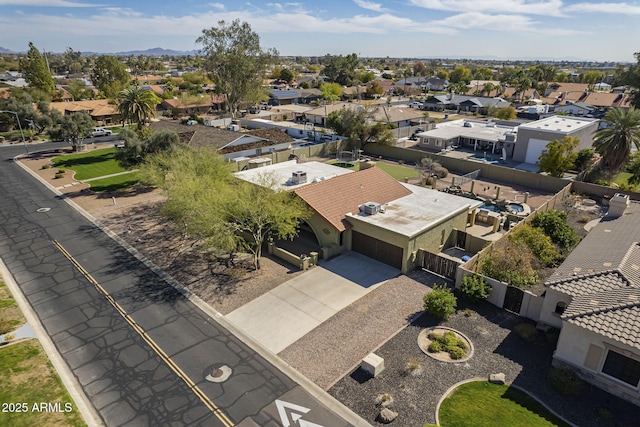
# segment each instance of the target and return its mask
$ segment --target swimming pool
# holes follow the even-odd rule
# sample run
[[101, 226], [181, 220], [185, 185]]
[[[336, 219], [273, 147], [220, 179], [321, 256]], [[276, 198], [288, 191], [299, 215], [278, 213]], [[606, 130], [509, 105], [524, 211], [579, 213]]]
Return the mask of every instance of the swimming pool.
[[494, 159], [479, 155], [475, 155], [465, 158], [468, 160], [486, 163], [493, 164], [499, 163], [499, 160]]
[[518, 203], [509, 203], [507, 206], [514, 212], [519, 213], [523, 213], [524, 211], [524, 207], [522, 204]]

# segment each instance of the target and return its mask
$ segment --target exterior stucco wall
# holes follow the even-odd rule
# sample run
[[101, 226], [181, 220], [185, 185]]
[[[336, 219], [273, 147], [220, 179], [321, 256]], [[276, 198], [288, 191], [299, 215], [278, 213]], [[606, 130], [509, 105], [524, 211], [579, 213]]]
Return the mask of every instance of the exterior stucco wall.
[[596, 121], [573, 132], [554, 131], [538, 129], [532, 129], [519, 126], [516, 143], [514, 148], [513, 157], [514, 161], [524, 162], [527, 154], [530, 139], [535, 139], [549, 141], [561, 139], [567, 135], [577, 137], [580, 141], [578, 146], [575, 151], [591, 147], [593, 142], [593, 134], [598, 127], [598, 122]]
[[571, 297], [554, 289], [548, 288], [547, 287], [545, 295], [544, 302], [541, 309], [539, 321], [557, 328], [561, 328], [563, 325], [560, 315], [555, 313], [556, 307], [559, 302], [564, 302], [568, 306], [572, 299]]
[[311, 217], [306, 222], [315, 234], [323, 253], [319, 255], [324, 259], [335, 255], [343, 251], [345, 247], [344, 241], [342, 247], [340, 244], [340, 232], [334, 228], [331, 224], [322, 217], [316, 213], [313, 213]]
[[[628, 357], [640, 360], [640, 350], [566, 322], [564, 323], [554, 355], [553, 365], [559, 367], [569, 367], [575, 369], [583, 379], [611, 393], [640, 406], [640, 389], [611, 377], [601, 372], [608, 350], [611, 349]], [[588, 352], [592, 345], [602, 350], [599, 360], [595, 362], [593, 370], [585, 365]]]

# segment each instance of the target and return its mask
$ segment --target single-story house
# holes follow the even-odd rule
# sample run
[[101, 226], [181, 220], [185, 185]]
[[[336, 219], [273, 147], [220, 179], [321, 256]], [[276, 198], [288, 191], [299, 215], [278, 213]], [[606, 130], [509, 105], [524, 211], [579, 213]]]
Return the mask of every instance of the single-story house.
[[274, 106], [296, 104], [308, 104], [312, 102], [317, 101], [321, 98], [321, 92], [319, 89], [312, 88], [308, 89], [274, 89], [269, 92], [269, 104]]
[[588, 116], [592, 117], [598, 112], [598, 108], [590, 104], [582, 102], [577, 102], [554, 107], [554, 112], [556, 113], [560, 112], [576, 116]]
[[554, 366], [573, 368], [584, 380], [640, 406], [640, 203], [630, 202], [628, 196], [616, 194], [610, 201], [609, 212], [571, 253], [546, 283], [543, 306], [540, 315], [540, 322], [561, 329], [553, 361]]
[[241, 157], [259, 156], [266, 153], [288, 149], [296, 140], [280, 129], [275, 128], [267, 129], [258, 129], [246, 132], [234, 131], [196, 124], [192, 125], [185, 125], [177, 121], [165, 119], [150, 123], [150, 128], [155, 131], [162, 130], [170, 130], [176, 132], [182, 142], [194, 148], [207, 147], [217, 150], [228, 160]]
[[516, 134], [516, 126], [508, 125], [501, 125], [491, 121], [469, 120], [461, 119], [436, 124], [434, 129], [427, 130], [416, 135], [419, 139], [419, 146], [430, 151], [439, 152], [444, 150], [462, 147], [494, 153], [504, 154], [505, 159], [512, 157]]
[[432, 96], [426, 99], [423, 104], [423, 109], [433, 111], [446, 110], [450, 110], [474, 112], [484, 112], [489, 107], [503, 108], [511, 105], [512, 103], [501, 98], [497, 98], [479, 97], [449, 93], [445, 94]]
[[[317, 162], [307, 162], [293, 165], [292, 175], [281, 177], [284, 187], [291, 187], [293, 192], [307, 203], [314, 213], [306, 222], [305, 226], [313, 235], [322, 258], [327, 258], [348, 250], [353, 250], [392, 266], [404, 272], [411, 271], [420, 264], [419, 253], [425, 251], [437, 254], [455, 238], [456, 230], [466, 230], [469, 216], [482, 202], [414, 185], [401, 183], [380, 169], [374, 166], [352, 173], [345, 173], [334, 167], [335, 172], [323, 172], [326, 176], [314, 176]], [[238, 177], [258, 183], [261, 179], [248, 177], [263, 174], [273, 175], [273, 170], [283, 166], [273, 165], [238, 173]]]
[[335, 111], [339, 111], [343, 109], [376, 108], [371, 113], [373, 121], [393, 124], [399, 127], [409, 126], [426, 118], [424, 113], [418, 109], [401, 107], [396, 106], [388, 107], [384, 105], [369, 106], [355, 103], [335, 103], [321, 106], [305, 112], [305, 117], [306, 121], [321, 126], [325, 126], [328, 115]]
[[180, 99], [175, 98], [162, 100], [156, 109], [159, 111], [169, 111], [178, 113], [180, 115], [186, 115], [202, 113], [206, 113], [215, 110], [221, 110], [225, 102], [224, 96], [219, 95], [209, 94], [201, 97], [201, 101], [187, 104], [183, 103]]
[[75, 101], [53, 102], [50, 103], [50, 108], [55, 109], [64, 115], [69, 115], [76, 112], [85, 111], [97, 122], [103, 125], [120, 123], [120, 115], [115, 104], [111, 104], [108, 100], [104, 99], [98, 100], [89, 100]]

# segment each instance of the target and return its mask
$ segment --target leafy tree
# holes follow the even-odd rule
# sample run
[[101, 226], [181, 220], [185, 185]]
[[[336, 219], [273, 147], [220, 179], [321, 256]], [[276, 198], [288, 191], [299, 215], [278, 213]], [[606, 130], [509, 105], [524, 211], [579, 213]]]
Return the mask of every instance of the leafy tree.
[[416, 167], [424, 178], [430, 179], [434, 176], [440, 179], [445, 178], [448, 174], [448, 170], [439, 163], [429, 157], [423, 157], [420, 161]]
[[640, 109], [634, 108], [627, 109], [615, 108], [610, 110], [605, 114], [604, 121], [606, 127], [598, 129], [595, 133], [593, 146], [597, 153], [601, 154], [604, 165], [608, 167], [612, 175], [617, 174], [626, 164], [629, 158], [631, 146], [631, 143], [640, 149]]
[[448, 86], [448, 91], [449, 89], [452, 93], [459, 94], [466, 94], [469, 89], [467, 83], [463, 81], [458, 81], [460, 82], [453, 83]]
[[640, 184], [640, 155], [637, 151], [631, 158], [627, 166], [626, 170], [632, 174], [628, 179], [629, 184], [634, 185]]
[[449, 74], [449, 81], [455, 83], [464, 82], [467, 86], [471, 80], [471, 70], [461, 65], [457, 65]]
[[161, 100], [157, 97], [153, 91], [137, 87], [125, 89], [117, 94], [118, 110], [123, 121], [129, 121], [137, 123], [138, 129], [141, 129], [150, 117], [154, 116], [156, 106]]
[[384, 90], [379, 82], [374, 80], [369, 83], [366, 88], [366, 93], [367, 97], [372, 98], [374, 98], [383, 94]]
[[419, 61], [413, 65], [413, 75], [418, 76], [427, 76], [429, 73], [429, 69], [423, 62]]
[[94, 126], [95, 124], [90, 115], [86, 112], [82, 111], [83, 112], [77, 112], [64, 116], [60, 124], [60, 136], [65, 139], [69, 139], [74, 151], [81, 151], [84, 147], [84, 140]]
[[321, 93], [322, 98], [331, 102], [338, 100], [342, 96], [343, 92], [343, 87], [336, 83], [325, 83], [320, 86]]
[[513, 119], [517, 117], [517, 113], [516, 109], [512, 106], [497, 108], [493, 107], [489, 107], [488, 111], [488, 115], [495, 117], [502, 120], [509, 120]]
[[125, 89], [129, 84], [130, 76], [126, 69], [125, 65], [114, 56], [102, 55], [96, 59], [91, 75], [91, 81], [104, 97], [111, 99], [115, 99], [118, 93]]
[[423, 299], [424, 303], [424, 310], [435, 317], [447, 320], [449, 316], [455, 312], [457, 304], [457, 299], [446, 285], [434, 285], [433, 290], [425, 295]]
[[580, 239], [576, 232], [569, 225], [567, 221], [567, 215], [565, 212], [554, 210], [538, 213], [532, 218], [531, 226], [541, 228], [545, 234], [550, 237], [552, 242], [558, 246], [561, 252], [566, 253], [568, 252], [577, 245]]
[[594, 150], [590, 148], [579, 150], [574, 161], [574, 166], [575, 170], [581, 172], [587, 169], [592, 163], [595, 156]]
[[474, 69], [472, 75], [474, 79], [483, 80], [489, 80], [493, 78], [494, 73], [492, 69], [488, 67], [484, 66], [481, 66]]
[[555, 177], [562, 177], [566, 171], [570, 170], [574, 165], [577, 155], [575, 149], [579, 143], [579, 138], [567, 135], [560, 140], [554, 140], [548, 143], [538, 159], [537, 165], [542, 172], [546, 172]]
[[300, 220], [308, 218], [310, 211], [304, 202], [292, 193], [284, 191], [272, 191], [268, 182], [263, 183], [268, 187], [253, 184], [233, 178], [222, 156], [210, 150], [196, 151], [184, 148], [176, 150], [172, 153], [163, 152], [149, 157], [141, 169], [145, 181], [158, 186], [166, 191], [168, 199], [163, 212], [184, 224], [189, 233], [204, 240], [209, 244], [219, 250], [231, 253], [239, 249], [245, 250], [253, 255], [255, 268], [259, 269], [263, 243], [268, 236], [289, 239], [296, 235]]
[[[29, 92], [21, 90], [16, 92], [9, 98], [4, 100], [0, 100], [0, 110], [11, 111], [17, 113], [18, 119], [23, 130], [32, 129], [38, 134], [44, 133], [54, 125], [61, 118], [61, 114], [56, 110], [50, 110], [48, 101], [35, 101]], [[17, 124], [15, 115], [7, 113], [0, 113], [0, 128], [8, 130], [20, 127]]]
[[327, 118], [327, 126], [337, 134], [348, 138], [348, 145], [355, 149], [362, 149], [367, 143], [378, 143], [384, 145], [393, 145], [396, 139], [386, 124], [378, 122], [372, 120], [377, 107], [369, 109], [365, 108], [351, 109], [353, 108], [344, 108], [330, 113]]
[[280, 80], [284, 81], [288, 84], [291, 84], [295, 77], [295, 75], [293, 71], [287, 68], [284, 68], [280, 73], [280, 77], [279, 75]]
[[70, 79], [67, 84], [67, 90], [74, 100], [80, 100], [89, 99], [93, 98], [93, 91], [89, 88], [86, 85], [83, 80], [77, 79]]
[[359, 62], [357, 55], [354, 53], [344, 56], [341, 55], [337, 56], [326, 55], [325, 59], [325, 65], [322, 73], [328, 78], [330, 82], [335, 82], [342, 86], [352, 86], [355, 80], [355, 71]]
[[556, 264], [561, 255], [554, 245], [550, 237], [545, 234], [542, 228], [532, 227], [530, 224], [522, 224], [509, 234], [509, 239], [519, 245], [521, 244], [529, 248], [541, 264], [546, 267], [550, 267]]
[[160, 153], [165, 153], [169, 154], [177, 150], [180, 144], [179, 136], [173, 131], [160, 131], [154, 132], [148, 139], [141, 139], [139, 132], [135, 132], [130, 129], [125, 129], [119, 134], [120, 138], [124, 143], [124, 147], [116, 151], [115, 156], [116, 160], [125, 168], [142, 163], [149, 155]]
[[201, 35], [195, 42], [203, 47], [201, 51], [205, 56], [205, 68], [209, 73], [214, 84], [216, 92], [225, 96], [229, 111], [234, 118], [239, 104], [248, 94], [257, 93], [262, 84], [262, 74], [278, 55], [276, 49], [263, 50], [260, 45], [260, 38], [251, 28], [249, 24], [236, 19], [229, 24], [224, 21], [219, 21], [218, 26], [203, 30]]
[[48, 68], [45, 60], [33, 43], [29, 41], [29, 49], [26, 56], [20, 60], [20, 68], [23, 76], [30, 86], [41, 90], [45, 92], [49, 95], [53, 95], [55, 88], [55, 82]]
[[484, 277], [477, 274], [463, 276], [461, 283], [460, 290], [463, 297], [471, 302], [476, 303], [487, 299], [492, 288], [489, 284], [484, 281]]

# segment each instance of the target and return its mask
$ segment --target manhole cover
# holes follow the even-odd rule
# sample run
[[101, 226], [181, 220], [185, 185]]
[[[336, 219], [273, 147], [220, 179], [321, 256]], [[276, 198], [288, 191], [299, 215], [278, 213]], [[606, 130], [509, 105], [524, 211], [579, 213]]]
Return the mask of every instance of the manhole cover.
[[42, 213], [50, 211], [50, 208], [45, 207], [37, 209], [37, 212]]
[[206, 376], [205, 379], [210, 382], [219, 383], [226, 381], [232, 373], [232, 369], [226, 365], [223, 365], [218, 368], [214, 368], [209, 375]]

